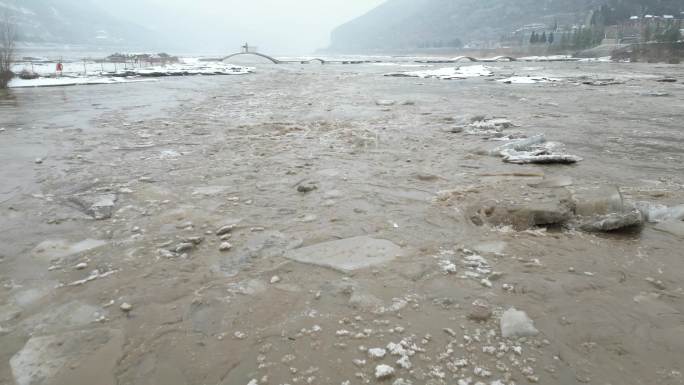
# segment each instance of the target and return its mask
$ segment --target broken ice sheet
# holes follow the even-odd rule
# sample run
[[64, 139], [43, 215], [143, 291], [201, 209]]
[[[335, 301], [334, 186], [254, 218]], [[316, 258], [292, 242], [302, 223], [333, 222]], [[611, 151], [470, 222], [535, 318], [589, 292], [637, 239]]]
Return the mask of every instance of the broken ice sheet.
[[451, 67], [429, 70], [404, 72], [398, 72], [385, 74], [385, 76], [394, 77], [405, 77], [428, 78], [434, 78], [443, 80], [462, 79], [477, 77], [493, 76], [493, 72], [487, 66], [481, 65], [471, 65], [473, 66]]
[[516, 164], [571, 164], [579, 162], [583, 160], [582, 158], [577, 156], [563, 153], [563, 147], [562, 143], [548, 142], [543, 134], [539, 134], [528, 138], [514, 140], [497, 147], [489, 153], [501, 156], [504, 162]]
[[141, 68], [132, 68], [115, 72], [89, 73], [84, 76], [71, 73], [59, 78], [49, 77], [41, 77], [34, 79], [22, 79], [17, 77], [10, 82], [9, 87], [14, 88], [43, 87], [107, 84], [118, 84], [136, 82], [155, 81], [151, 77], [181, 76], [196, 75], [244, 75], [252, 73], [256, 70], [252, 67], [239, 66], [223, 63], [210, 63], [196, 62], [198, 63], [179, 64]]
[[507, 78], [496, 80], [499, 82], [506, 84], [532, 84], [541, 83], [556, 82], [560, 81], [560, 79], [544, 77], [542, 76], [513, 76]]

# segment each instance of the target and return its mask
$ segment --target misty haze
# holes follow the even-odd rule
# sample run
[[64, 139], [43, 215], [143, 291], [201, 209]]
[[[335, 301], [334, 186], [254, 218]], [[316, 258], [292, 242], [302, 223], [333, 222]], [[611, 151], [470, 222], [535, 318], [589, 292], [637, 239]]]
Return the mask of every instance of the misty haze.
[[684, 0], [0, 0], [0, 385], [383, 385], [684, 384], [684, 83]]

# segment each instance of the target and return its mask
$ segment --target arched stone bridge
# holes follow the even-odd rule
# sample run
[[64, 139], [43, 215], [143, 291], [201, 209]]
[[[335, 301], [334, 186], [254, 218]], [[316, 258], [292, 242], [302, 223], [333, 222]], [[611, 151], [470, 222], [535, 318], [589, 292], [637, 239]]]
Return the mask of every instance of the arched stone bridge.
[[223, 61], [230, 59], [230, 58], [242, 55], [251, 55], [261, 57], [266, 59], [270, 61], [275, 64], [279, 64], [282, 62], [270, 56], [263, 54], [255, 52], [239, 52], [241, 53], [237, 53], [229, 55], [221, 59]]
[[[294, 60], [284, 61], [276, 59], [268, 55], [256, 52], [242, 52], [238, 53], [235, 53], [222, 58], [221, 60], [225, 61], [236, 56], [247, 55], [257, 56], [266, 59], [275, 64], [292, 63], [308, 64], [314, 62], [318, 62], [321, 64], [333, 63], [350, 64], [356, 64], [367, 63], [367, 61], [351, 62], [347, 61], [333, 62], [327, 61], [319, 58], [315, 58], [303, 60]], [[473, 62], [488, 62], [511, 61], [515, 61], [518, 59], [507, 56], [499, 56], [492, 58], [484, 59], [480, 59], [468, 56], [460, 56], [452, 59], [442, 60], [444, 59], [416, 61], [420, 63], [453, 63], [465, 60]]]
[[260, 57], [266, 59], [275, 64], [290, 63], [295, 63], [308, 64], [314, 62], [320, 62], [320, 64], [324, 64], [328, 63], [324, 60], [319, 58], [316, 58], [305, 60], [282, 61], [274, 58], [268, 55], [256, 52], [241, 52], [239, 53], [232, 54], [222, 58], [221, 60], [225, 61], [231, 58], [242, 55], [251, 55]]
[[498, 56], [491, 58], [480, 58], [480, 59], [468, 56], [460, 56], [453, 59], [451, 60], [455, 62], [456, 62], [464, 60], [468, 60], [472, 62], [491, 62], [512, 61], [516, 61], [517, 59], [513, 57], [507, 56]]

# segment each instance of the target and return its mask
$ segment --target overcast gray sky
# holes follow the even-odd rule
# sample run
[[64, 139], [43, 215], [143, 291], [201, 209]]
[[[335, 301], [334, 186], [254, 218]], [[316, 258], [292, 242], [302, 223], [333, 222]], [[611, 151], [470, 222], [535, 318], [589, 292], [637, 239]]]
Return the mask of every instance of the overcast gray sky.
[[197, 44], [197, 50], [206, 50], [215, 47], [220, 51], [236, 51], [244, 41], [259, 46], [260, 51], [275, 54], [305, 54], [328, 45], [331, 30], [341, 24], [365, 13], [386, 0], [115, 0], [95, 0], [104, 8], [117, 15], [147, 26], [165, 34], [175, 41], [181, 40], [190, 45]]

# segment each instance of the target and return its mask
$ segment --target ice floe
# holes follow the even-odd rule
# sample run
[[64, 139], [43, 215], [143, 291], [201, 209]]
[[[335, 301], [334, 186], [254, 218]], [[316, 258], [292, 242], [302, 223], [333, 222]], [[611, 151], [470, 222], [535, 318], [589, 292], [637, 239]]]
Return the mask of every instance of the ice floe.
[[540, 134], [527, 138], [510, 141], [496, 148], [490, 153], [501, 156], [504, 162], [516, 164], [570, 164], [579, 162], [584, 160], [580, 157], [563, 153], [563, 148], [562, 144], [553, 142], [547, 142], [544, 134]]
[[463, 79], [475, 77], [492, 76], [493, 74], [489, 67], [482, 65], [471, 65], [473, 66], [450, 67], [428, 70], [404, 72], [397, 72], [385, 74], [385, 76], [394, 77], [405, 77], [428, 78], [435, 78], [444, 80]]
[[85, 77], [70, 77], [48, 78], [26, 79], [14, 78], [9, 84], [10, 88], [50, 87], [65, 86], [88, 85], [115, 84], [119, 84], [135, 82], [151, 81], [151, 79], [139, 79], [119, 77], [120, 78], [111, 77], [87, 76]]
[[247, 67], [215, 62], [199, 62], [194, 64], [178, 64], [163, 66], [157, 66], [144, 68], [130, 69], [107, 74], [113, 76], [130, 76], [153, 77], [176, 76], [209, 75], [246, 75], [255, 71], [255, 67]]
[[507, 84], [532, 84], [541, 83], [556, 82], [561, 80], [559, 79], [540, 76], [513, 76], [507, 78], [496, 80], [499, 82]]
[[87, 85], [118, 84], [135, 82], [152, 81], [148, 78], [177, 76], [212, 75], [246, 75], [254, 72], [255, 68], [215, 62], [198, 62], [193, 64], [178, 64], [140, 68], [134, 68], [108, 72], [88, 73], [79, 75], [75, 73], [57, 77], [53, 75], [43, 76], [33, 79], [22, 79], [17, 77], [10, 82], [9, 88], [45, 87]]

